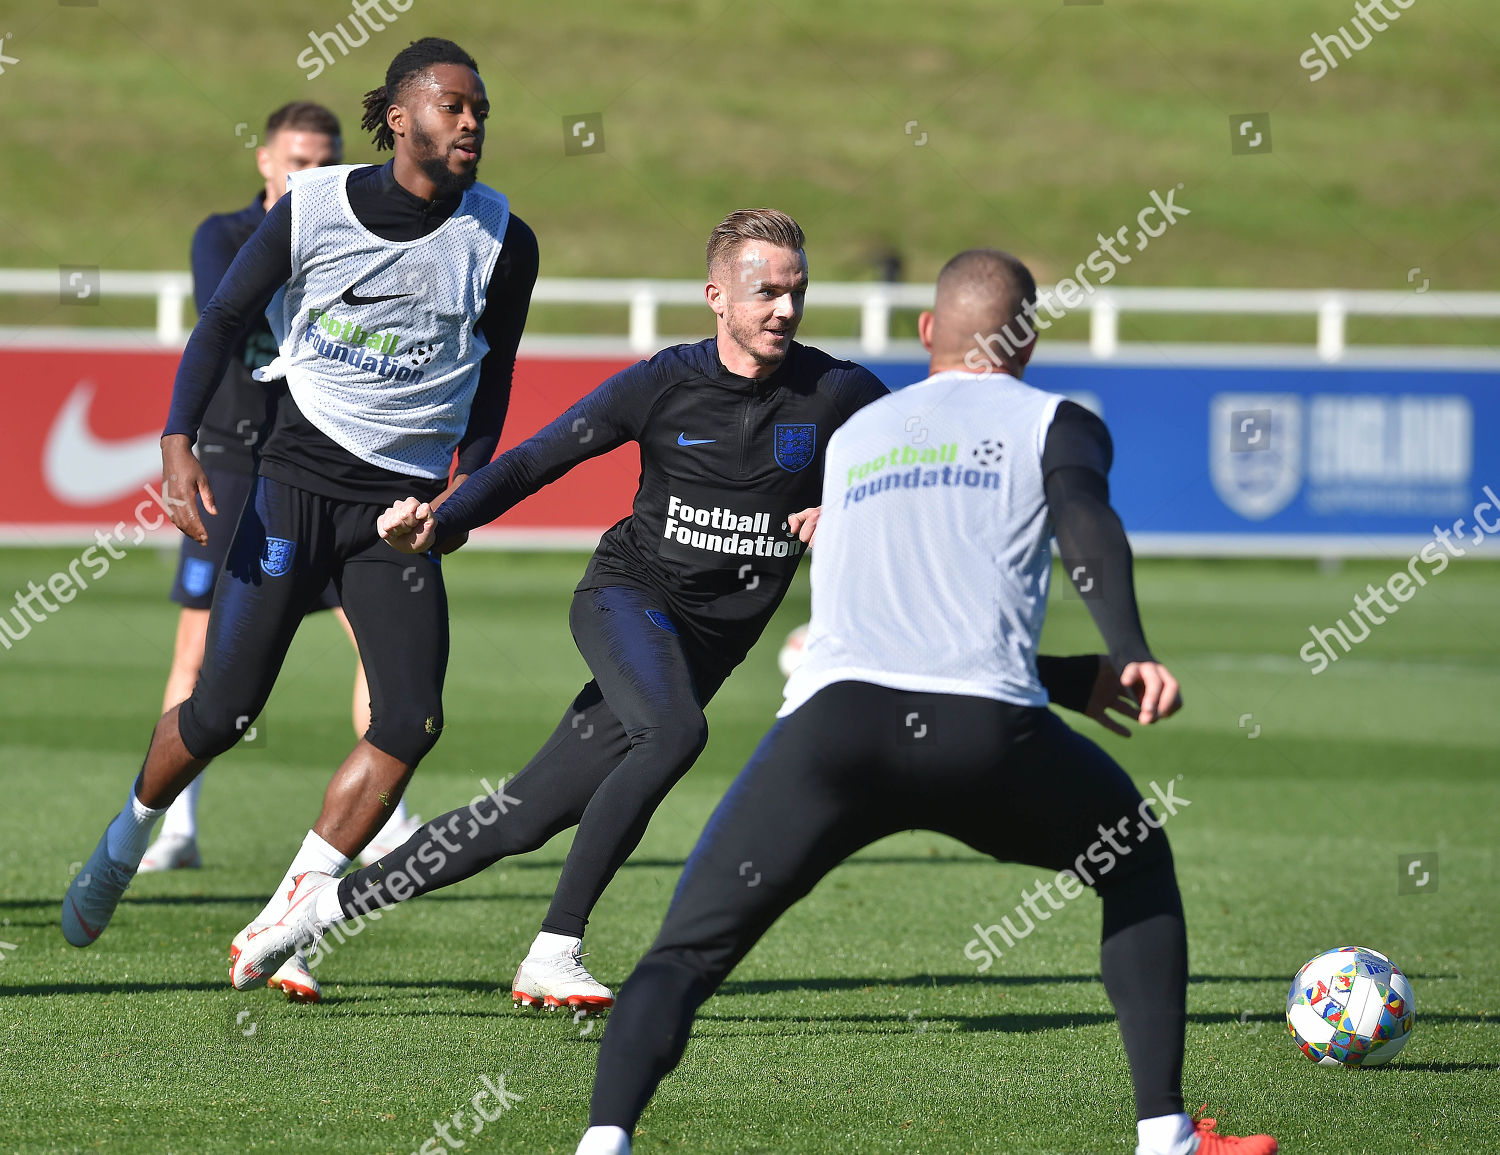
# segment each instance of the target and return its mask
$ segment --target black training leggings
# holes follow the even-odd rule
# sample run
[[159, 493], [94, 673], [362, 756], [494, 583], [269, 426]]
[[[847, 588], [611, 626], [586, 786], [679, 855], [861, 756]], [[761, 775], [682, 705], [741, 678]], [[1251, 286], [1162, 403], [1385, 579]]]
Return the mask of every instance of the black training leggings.
[[243, 510], [212, 598], [202, 669], [192, 694], [180, 709], [178, 721], [182, 743], [196, 758], [213, 758], [234, 747], [264, 708], [298, 627], [334, 582], [354, 634], [370, 688], [372, 721], [364, 739], [385, 753], [414, 768], [437, 742], [443, 726], [442, 693], [449, 651], [448, 609], [440, 565], [435, 556], [401, 554], [379, 538], [375, 521], [385, 506], [331, 499], [259, 475]]
[[[1122, 769], [1094, 743], [1075, 733], [1046, 709], [1021, 707], [977, 697], [917, 694], [852, 681], [828, 686], [771, 730], [717, 808], [688, 860], [658, 938], [623, 986], [602, 1041], [590, 1118], [591, 1126], [620, 1126], [630, 1135], [658, 1084], [681, 1061], [696, 1010], [782, 913], [853, 852], [882, 837], [910, 828], [946, 833], [997, 859], [1073, 872], [1103, 900], [1102, 976], [1118, 1015], [1141, 1119], [1180, 1112], [1187, 967], [1185, 926], [1171, 856], [1160, 822]], [[972, 896], [956, 896], [956, 919], [967, 922]], [[985, 905], [1010, 911], [1014, 896], [995, 893]]]
[[520, 773], [484, 798], [430, 821], [400, 848], [342, 880], [339, 893], [346, 915], [355, 916], [467, 879], [500, 859], [537, 849], [562, 830], [579, 826], [542, 929], [581, 938], [593, 906], [618, 869], [639, 843], [652, 813], [701, 752], [708, 736], [703, 708], [726, 676], [691, 657], [659, 598], [638, 589], [616, 586], [576, 593], [569, 620], [577, 646], [595, 676], [573, 701], [549, 740]]

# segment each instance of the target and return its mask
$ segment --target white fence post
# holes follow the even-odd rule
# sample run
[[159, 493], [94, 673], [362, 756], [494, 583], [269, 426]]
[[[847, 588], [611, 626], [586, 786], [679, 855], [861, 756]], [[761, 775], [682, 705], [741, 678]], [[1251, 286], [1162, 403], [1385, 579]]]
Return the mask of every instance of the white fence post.
[[868, 355], [877, 356], [885, 353], [889, 347], [889, 332], [890, 302], [881, 285], [875, 285], [870, 288], [861, 306], [861, 319], [860, 342], [862, 352]]
[[1090, 349], [1094, 356], [1101, 358], [1108, 358], [1114, 356], [1118, 349], [1118, 309], [1113, 299], [1106, 295], [1102, 295], [1094, 301], [1090, 318]]
[[649, 285], [638, 288], [630, 297], [629, 334], [629, 344], [632, 351], [649, 354], [656, 351], [657, 339], [657, 297]]
[[158, 340], [164, 344], [175, 345], [183, 341], [185, 332], [182, 320], [182, 314], [186, 293], [184, 287], [176, 281], [165, 281], [159, 285], [157, 293], [156, 335]]
[[1327, 363], [1341, 359], [1345, 350], [1345, 325], [1346, 311], [1344, 303], [1339, 297], [1329, 296], [1318, 306], [1317, 321], [1317, 350], [1319, 358]]

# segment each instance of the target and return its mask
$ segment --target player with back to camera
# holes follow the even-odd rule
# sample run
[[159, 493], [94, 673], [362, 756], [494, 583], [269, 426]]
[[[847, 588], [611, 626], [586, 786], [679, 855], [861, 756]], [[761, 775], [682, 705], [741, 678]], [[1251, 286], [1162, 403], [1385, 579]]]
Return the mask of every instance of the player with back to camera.
[[[264, 315], [256, 317], [233, 346], [229, 363], [203, 417], [195, 448], [220, 514], [210, 513], [200, 502], [198, 513], [208, 539], [204, 545], [184, 535], [170, 599], [180, 605], [172, 665], [164, 692], [163, 712], [188, 699], [201, 669], [213, 588], [258, 468], [259, 449], [272, 423], [282, 390], [275, 382], [257, 382], [251, 372], [272, 362], [277, 345]], [[233, 213], [213, 213], [194, 231], [191, 248], [194, 296], [201, 314], [237, 253], [286, 190], [288, 174], [342, 162], [342, 134], [337, 116], [322, 105], [301, 100], [283, 105], [269, 115], [255, 157], [264, 186], [247, 206]], [[140, 861], [139, 873], [199, 868], [197, 805], [203, 779], [200, 775], [168, 807], [157, 838]], [[318, 1001], [321, 990], [299, 951], [269, 981], [297, 1001]], [[420, 821], [407, 817], [404, 802], [397, 802], [388, 821], [361, 857], [371, 861], [408, 838]], [[352, 713], [357, 737], [370, 727], [369, 691], [362, 665], [356, 660]], [[353, 634], [331, 581], [311, 610], [332, 610], [353, 643]]]
[[[1099, 585], [1088, 604], [1122, 684], [1136, 694], [1142, 726], [1172, 715], [1180, 706], [1178, 683], [1147, 647], [1135, 601], [1130, 547], [1108, 497], [1112, 445], [1103, 421], [1075, 404], [1020, 382], [1034, 345], [1035, 283], [1022, 262], [997, 250], [970, 250], [952, 258], [939, 277], [935, 310], [920, 317], [919, 334], [931, 354], [929, 377], [861, 410], [830, 441], [812, 568], [812, 616], [804, 660], [789, 680], [781, 714], [710, 819], [688, 860], [660, 933], [625, 984], [602, 1041], [588, 1129], [578, 1155], [628, 1155], [636, 1124], [662, 1078], [682, 1060], [695, 1012], [780, 915], [855, 851], [887, 835], [915, 828], [943, 832], [986, 854], [1059, 872], [1059, 891], [1091, 885], [1102, 901], [1101, 973], [1118, 1018], [1134, 1085], [1139, 1155], [1271, 1155], [1278, 1146], [1270, 1136], [1228, 1137], [1185, 1113], [1181, 1089], [1187, 974], [1186, 932], [1171, 852], [1157, 819], [1118, 763], [1048, 710], [1035, 659], [1046, 608], [1054, 533], [1066, 570]], [[1027, 333], [998, 373], [972, 372], [964, 360], [991, 334], [1010, 336], [1018, 321]], [[910, 446], [919, 433], [925, 446], [952, 446], [952, 466], [894, 465], [892, 446]], [[741, 871], [753, 860], [759, 883], [747, 888]], [[1106, 835], [1117, 854], [1090, 856]]]
[[[716, 315], [715, 336], [669, 349], [614, 376], [546, 428], [480, 471], [436, 513], [411, 498], [381, 517], [382, 530], [399, 549], [418, 552], [491, 520], [580, 462], [631, 440], [640, 444], [642, 474], [632, 513], [605, 534], [574, 596], [569, 624], [593, 677], [572, 702], [550, 739], [516, 777], [486, 799], [433, 820], [399, 850], [340, 881], [314, 873], [301, 880], [285, 918], [246, 941], [235, 970], [235, 985], [252, 986], [288, 951], [334, 925], [469, 877], [500, 859], [536, 849], [561, 830], [578, 827], [547, 915], [511, 986], [518, 1004], [603, 1010], [614, 998], [581, 964], [584, 927], [600, 895], [640, 840], [655, 808], [700, 754], [708, 734], [703, 708], [750, 649], [783, 598], [816, 522], [823, 449], [833, 431], [887, 388], [865, 369], [795, 342], [808, 275], [802, 231], [790, 217], [772, 210], [739, 210], [715, 227], [707, 247], [707, 301]], [[1102, 720], [1109, 696], [1089, 701], [1100, 667], [1093, 657], [1048, 660], [1048, 677], [1075, 687], [1059, 693]]]
[[438, 556], [403, 557], [381, 542], [374, 523], [383, 509], [414, 492], [436, 507], [494, 453], [508, 404], [514, 361], [537, 271], [536, 237], [498, 192], [475, 182], [490, 104], [474, 60], [453, 42], [425, 37], [395, 55], [384, 84], [366, 95], [364, 125], [395, 158], [384, 166], [340, 166], [300, 172], [238, 254], [196, 326], [180, 363], [163, 442], [164, 491], [175, 525], [200, 543], [206, 539], [194, 496], [213, 514], [216, 501], [190, 446], [240, 330], [264, 310], [278, 339], [278, 358], [262, 375], [284, 374], [288, 383], [212, 600], [201, 676], [188, 700], [163, 714], [127, 801], [64, 897], [61, 928], [70, 944], [87, 947], [102, 933], [138, 866], [155, 820], [213, 758], [231, 748], [264, 706], [299, 622], [331, 579], [338, 589], [370, 681], [372, 722], [327, 787], [322, 814], [257, 923], [278, 917], [293, 877], [311, 868], [339, 873], [384, 824], [413, 771], [443, 731], [441, 693], [448, 655], [447, 607]]

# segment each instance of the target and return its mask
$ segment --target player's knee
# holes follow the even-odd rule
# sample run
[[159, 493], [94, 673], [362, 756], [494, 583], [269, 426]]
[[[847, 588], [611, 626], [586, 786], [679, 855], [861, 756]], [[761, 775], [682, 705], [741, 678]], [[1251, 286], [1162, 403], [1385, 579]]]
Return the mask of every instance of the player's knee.
[[437, 743], [444, 725], [443, 713], [440, 705], [425, 705], [420, 702], [409, 702], [395, 707], [382, 709], [375, 713], [365, 739], [380, 750], [410, 766], [416, 766]]
[[669, 949], [652, 949], [637, 965], [621, 989], [621, 998], [630, 990], [632, 999], [649, 1005], [686, 1006], [693, 1011], [711, 995], [722, 976], [713, 974], [694, 953]]
[[1134, 869], [1103, 877], [1096, 882], [1096, 890], [1103, 903], [1103, 933], [1106, 938], [1124, 927], [1161, 915], [1183, 918], [1183, 908], [1170, 851], [1166, 855], [1143, 861]]
[[226, 752], [244, 737], [253, 740], [253, 731], [261, 707], [246, 703], [210, 703], [203, 701], [195, 691], [179, 708], [178, 719], [179, 734], [183, 745], [190, 754], [199, 759], [212, 759]]
[[676, 767], [686, 767], [694, 761], [706, 746], [708, 735], [708, 726], [701, 710], [665, 720], [659, 725], [631, 732], [632, 747], [649, 746], [666, 763]]

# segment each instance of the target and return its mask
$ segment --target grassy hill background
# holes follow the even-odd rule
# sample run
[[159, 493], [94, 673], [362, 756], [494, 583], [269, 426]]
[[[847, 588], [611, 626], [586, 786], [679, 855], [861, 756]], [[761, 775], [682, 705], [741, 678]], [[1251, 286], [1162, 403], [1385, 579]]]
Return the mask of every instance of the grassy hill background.
[[[483, 4], [422, 0], [310, 81], [296, 62], [310, 35], [350, 21], [349, 0], [266, 0], [249, 7], [206, 7], [179, 0], [72, 7], [41, 0], [4, 0], [0, 99], [7, 135], [0, 175], [0, 267], [184, 268], [191, 229], [207, 212], [245, 204], [259, 181], [245, 144], [270, 109], [289, 99], [318, 99], [344, 118], [348, 160], [378, 159], [358, 130], [359, 99], [408, 40], [431, 33], [458, 39], [479, 61], [495, 108], [481, 178], [505, 191], [541, 238], [544, 276], [698, 276], [705, 234], [729, 208], [771, 203], [804, 224], [815, 278], [873, 279], [880, 254], [899, 253], [908, 280], [930, 280], [950, 254], [973, 244], [1003, 245], [1027, 259], [1045, 281], [1064, 274], [1169, 187], [1192, 213], [1133, 259], [1116, 284], [1152, 285], [1490, 289], [1500, 255], [1495, 190], [1500, 183], [1500, 22], [1486, 0], [1419, 0], [1364, 50], [1314, 83], [1297, 58], [1355, 16], [1346, 0], [1149, 0], [899, 3], [894, 0], [734, 3], [723, 0]], [[0, 319], [13, 323], [148, 324], [146, 303], [59, 310], [55, 300], [0, 300]], [[604, 155], [564, 157], [563, 117], [584, 111], [604, 114]], [[1269, 112], [1273, 147], [1267, 155], [1231, 155], [1230, 115]], [[1231, 338], [1282, 333], [1307, 340], [1311, 322], [1238, 322]], [[1485, 326], [1442, 321], [1453, 341], [1491, 339]], [[1381, 324], [1355, 323], [1352, 339], [1414, 336]], [[1179, 322], [1187, 337], [1216, 322]]]

